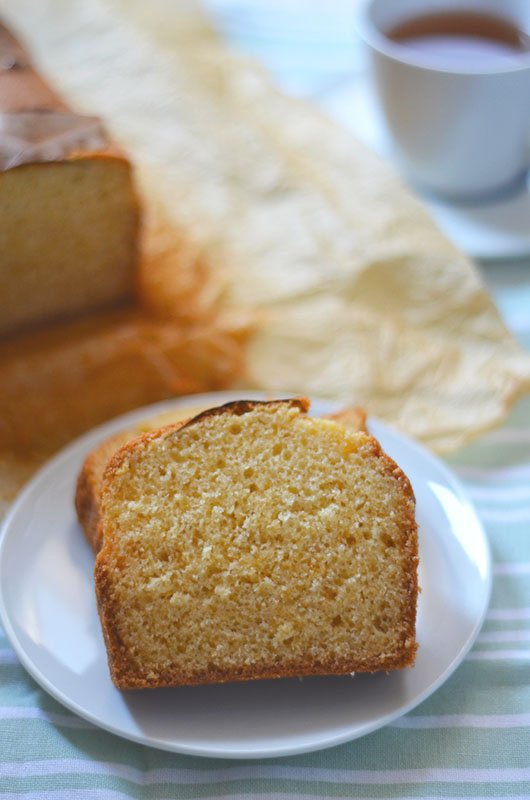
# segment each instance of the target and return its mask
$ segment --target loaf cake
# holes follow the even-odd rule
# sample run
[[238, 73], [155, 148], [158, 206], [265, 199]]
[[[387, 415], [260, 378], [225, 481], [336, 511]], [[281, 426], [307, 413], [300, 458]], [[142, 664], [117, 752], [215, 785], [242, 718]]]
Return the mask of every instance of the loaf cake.
[[268, 678], [390, 670], [413, 665], [416, 650], [417, 544], [414, 496], [407, 477], [368, 433], [350, 431], [339, 423], [307, 416], [307, 399], [264, 402], [240, 401], [204, 411], [193, 419], [144, 434], [121, 447], [107, 463], [101, 493], [100, 548], [95, 565], [96, 597], [113, 681], [120, 690]]
[[[101, 486], [107, 462], [120, 447], [143, 433], [175, 423], [182, 423], [204, 410], [194, 406], [185, 406], [155, 414], [138, 422], [131, 427], [118, 432], [106, 439], [90, 452], [85, 459], [78, 477], [76, 489], [75, 502], [78, 519], [88, 541], [96, 554], [101, 546], [99, 523], [100, 516], [99, 507]], [[352, 430], [366, 430], [366, 412], [357, 406], [343, 409], [326, 417], [335, 421]]]
[[108, 138], [99, 118], [78, 114], [69, 109], [34, 69], [28, 53], [6, 27], [0, 25], [0, 208], [0, 296], [2, 300], [0, 335], [7, 335], [24, 328], [121, 303], [132, 297], [138, 250], [139, 208], [133, 184], [131, 163]]

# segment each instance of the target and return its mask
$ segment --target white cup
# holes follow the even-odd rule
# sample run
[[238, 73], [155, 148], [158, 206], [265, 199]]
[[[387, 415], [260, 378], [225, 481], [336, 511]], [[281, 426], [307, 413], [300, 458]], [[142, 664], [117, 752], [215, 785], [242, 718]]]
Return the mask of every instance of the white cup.
[[524, 182], [530, 163], [530, 52], [520, 52], [506, 60], [494, 58], [483, 66], [438, 66], [428, 57], [384, 35], [406, 20], [432, 13], [466, 11], [500, 17], [526, 33], [530, 33], [530, 0], [415, 0], [364, 0], [358, 18], [360, 35], [368, 47], [376, 90], [396, 157], [406, 176], [419, 190], [446, 198], [450, 201], [479, 202], [518, 190]]

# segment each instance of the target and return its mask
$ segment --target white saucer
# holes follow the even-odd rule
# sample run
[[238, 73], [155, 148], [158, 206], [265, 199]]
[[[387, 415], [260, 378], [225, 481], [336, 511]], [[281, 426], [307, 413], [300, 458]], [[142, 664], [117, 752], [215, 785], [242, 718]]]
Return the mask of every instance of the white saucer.
[[[470, 257], [477, 260], [498, 260], [530, 257], [530, 191], [527, 186], [517, 193], [496, 202], [472, 205], [454, 205], [436, 200], [430, 197], [422, 197], [422, 201], [439, 227], [451, 242]], [[365, 73], [359, 73], [333, 90], [329, 90], [312, 99], [325, 111], [352, 132], [356, 137], [386, 160], [392, 161], [391, 151], [374, 94]]]
[[525, 188], [514, 195], [497, 202], [468, 206], [454, 206], [430, 199], [424, 201], [440, 228], [454, 244], [474, 259], [485, 261], [530, 257], [530, 192]]
[[[73, 501], [76, 476], [86, 454], [107, 436], [152, 413], [180, 405], [211, 406], [244, 396], [233, 392], [189, 397], [140, 410], [103, 425], [66, 448], [40, 471], [21, 494], [5, 520], [0, 547], [0, 617], [8, 637], [22, 664], [38, 683], [63, 705], [95, 724], [124, 738], [165, 750], [212, 757], [259, 758], [299, 753], [336, 745], [372, 732], [407, 712], [435, 691], [461, 663], [478, 633], [488, 605], [491, 582], [491, 563], [486, 537], [472, 507], [455, 478], [442, 463], [417, 444], [373, 419], [368, 426], [408, 475], [416, 495], [420, 543], [420, 594], [417, 623], [418, 653], [414, 668], [385, 674], [265, 681], [121, 693], [111, 683], [96, 607], [93, 585], [93, 555], [76, 520]], [[312, 412], [317, 414], [336, 409], [334, 403], [313, 401]], [[245, 392], [246, 397], [262, 398], [264, 394]]]

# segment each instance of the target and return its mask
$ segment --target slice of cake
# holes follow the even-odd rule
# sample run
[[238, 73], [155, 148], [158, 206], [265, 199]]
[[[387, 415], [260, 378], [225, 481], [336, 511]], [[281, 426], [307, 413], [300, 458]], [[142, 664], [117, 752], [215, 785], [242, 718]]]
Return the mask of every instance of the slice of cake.
[[107, 464], [100, 497], [101, 514], [99, 535], [103, 543], [95, 567], [96, 594], [113, 683], [120, 689], [397, 669], [414, 662], [417, 585], [417, 540], [414, 496], [408, 479], [370, 434], [349, 430], [335, 421], [305, 416], [310, 403], [300, 399], [268, 402], [240, 401], [205, 411], [184, 424], [175, 424], [140, 436], [120, 448]]

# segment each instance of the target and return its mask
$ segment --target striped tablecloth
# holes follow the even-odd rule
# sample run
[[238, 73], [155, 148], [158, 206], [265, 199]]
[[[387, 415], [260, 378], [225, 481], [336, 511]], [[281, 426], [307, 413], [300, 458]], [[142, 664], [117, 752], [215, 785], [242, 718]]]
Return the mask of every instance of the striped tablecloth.
[[[450, 680], [412, 712], [379, 731], [347, 744], [315, 753], [258, 761], [219, 761], [172, 754], [125, 741], [71, 714], [43, 691], [21, 667], [4, 634], [0, 630], [0, 797], [7, 798], [25, 796], [54, 800], [140, 798], [363, 798], [530, 798], [530, 397], [521, 399], [504, 425], [447, 460], [463, 482], [484, 524], [491, 546], [494, 564], [493, 593], [485, 624], [472, 650]], [[303, 0], [208, 0], [218, 26], [229, 40], [266, 63], [286, 90], [308, 96], [341, 118], [353, 113], [336, 99], [358, 75], [360, 64], [353, 43], [351, 5], [337, 0], [325, 4]], [[530, 348], [530, 253], [528, 260], [480, 266], [507, 324], [524, 345]]]

